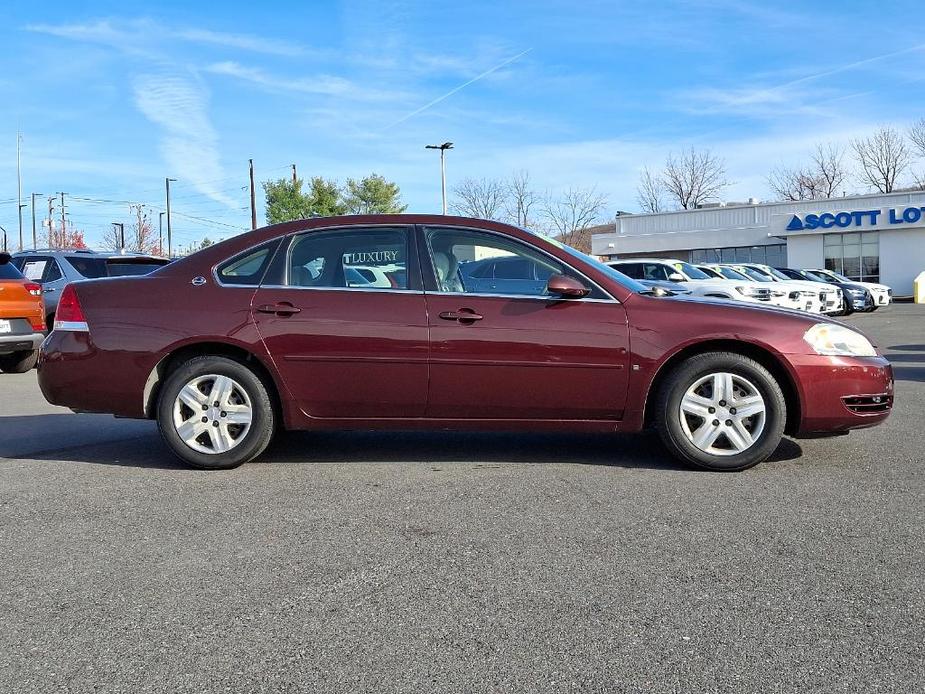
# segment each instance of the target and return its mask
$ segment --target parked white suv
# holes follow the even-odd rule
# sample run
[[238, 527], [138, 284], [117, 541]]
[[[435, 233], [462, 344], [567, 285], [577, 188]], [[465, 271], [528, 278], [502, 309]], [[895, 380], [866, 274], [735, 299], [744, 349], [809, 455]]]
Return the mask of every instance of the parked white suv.
[[812, 269], [810, 272], [827, 276], [832, 278], [836, 281], [857, 284], [862, 286], [869, 290], [872, 296], [874, 307], [887, 306], [892, 300], [892, 290], [889, 286], [881, 284], [851, 280], [840, 274], [830, 270], [822, 269]]
[[691, 264], [675, 259], [661, 259], [635, 258], [623, 260], [610, 261], [606, 264], [634, 279], [641, 280], [676, 282], [690, 291], [693, 296], [718, 298], [773, 305], [771, 292], [752, 281], [738, 282], [711, 277]]
[[790, 309], [799, 309], [803, 308], [800, 301], [791, 297], [788, 288], [771, 283], [764, 280], [757, 280], [731, 267], [720, 264], [709, 264], [697, 267], [707, 273], [728, 280], [742, 283], [744, 291], [762, 296], [769, 296], [768, 303], [778, 307]]
[[790, 303], [789, 308], [806, 311], [812, 313], [836, 313], [843, 310], [843, 298], [840, 291], [835, 288], [813, 282], [794, 280], [777, 276], [770, 267], [751, 263], [730, 263], [724, 264], [758, 281], [768, 283], [775, 287], [788, 291], [787, 298]]

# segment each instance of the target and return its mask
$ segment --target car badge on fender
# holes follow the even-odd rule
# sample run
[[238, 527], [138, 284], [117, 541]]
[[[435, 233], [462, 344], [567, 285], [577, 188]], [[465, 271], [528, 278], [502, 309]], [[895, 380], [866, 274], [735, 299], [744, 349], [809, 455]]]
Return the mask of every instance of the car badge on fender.
[[205, 277], [201, 276], [196, 276], [191, 281], [192, 286], [201, 286], [205, 285], [207, 281]]

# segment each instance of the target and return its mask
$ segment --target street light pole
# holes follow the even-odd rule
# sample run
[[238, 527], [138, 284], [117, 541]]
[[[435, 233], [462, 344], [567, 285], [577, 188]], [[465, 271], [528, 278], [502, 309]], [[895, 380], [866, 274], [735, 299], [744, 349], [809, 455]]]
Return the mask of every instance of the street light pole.
[[175, 182], [177, 179], [167, 178], [165, 179], [166, 193], [166, 205], [167, 227], [168, 251], [168, 258], [172, 258], [172, 232], [170, 208], [170, 182]]
[[7, 231], [4, 227], [0, 226], [0, 231], [4, 232], [3, 233], [3, 252], [8, 252], [7, 241]]
[[445, 172], [445, 151], [453, 148], [453, 142], [444, 142], [443, 144], [437, 145], [426, 145], [425, 149], [433, 149], [440, 150], [441, 172], [442, 207], [444, 216], [447, 212], [446, 177]]
[[164, 212], [159, 212], [159, 254], [163, 256], [163, 222]]
[[113, 227], [118, 227], [119, 231], [120, 239], [120, 250], [123, 255], [125, 251], [124, 223], [118, 222], [112, 222]]
[[34, 191], [31, 195], [32, 223], [33, 250], [37, 249], [37, 242], [36, 219], [36, 215], [35, 200], [36, 196], [42, 195], [42, 193], [34, 193]]

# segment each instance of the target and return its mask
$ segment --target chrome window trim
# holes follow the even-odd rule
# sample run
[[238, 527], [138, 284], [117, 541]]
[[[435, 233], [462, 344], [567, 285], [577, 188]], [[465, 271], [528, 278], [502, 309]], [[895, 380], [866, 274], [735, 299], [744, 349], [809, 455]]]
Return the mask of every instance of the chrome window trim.
[[[218, 268], [227, 264], [250, 253], [264, 245], [268, 245], [275, 241], [279, 242], [282, 237], [275, 237], [274, 239], [270, 239], [256, 245], [243, 250], [238, 253], [221, 260], [213, 265], [211, 269], [211, 275], [217, 286], [226, 287], [249, 287], [256, 290], [261, 284], [250, 284], [228, 283], [221, 281]], [[274, 254], [278, 251], [278, 246]], [[272, 256], [270, 261], [272, 265]]]
[[[526, 245], [537, 252], [542, 254], [559, 264], [569, 268], [580, 277], [599, 290], [614, 302], [621, 303], [611, 293], [589, 278], [582, 272], [578, 270], [569, 263], [557, 257], [538, 246], [532, 245], [521, 239], [504, 233], [477, 227], [452, 225], [434, 225], [420, 224], [429, 256], [433, 252], [426, 234], [429, 229], [447, 229], [471, 231], [498, 236], [514, 242]], [[542, 296], [530, 295], [512, 295], [508, 294], [500, 295], [487, 294], [483, 296], [498, 296], [505, 298], [514, 296], [518, 297], [547, 298]], [[445, 294], [476, 296], [474, 294], [447, 292]], [[604, 302], [609, 300], [603, 299], [593, 300]], [[432, 266], [434, 261], [430, 256]], [[434, 294], [443, 292], [430, 292]]]
[[620, 304], [623, 303], [615, 298], [603, 299], [582, 297], [584, 298], [573, 298], [563, 297], [551, 294], [544, 295], [520, 294], [504, 294], [428, 291], [425, 290], [424, 294], [439, 296], [452, 296], [486, 298], [497, 298], [509, 300], [530, 300], [548, 302], [553, 301], [595, 303]]
[[271, 285], [263, 284], [258, 286], [261, 289], [296, 290], [302, 291], [306, 290], [319, 291], [338, 291], [357, 292], [380, 293], [411, 294], [415, 294], [420, 295], [426, 293], [422, 290], [406, 289], [367, 287], [320, 287], [304, 286], [282, 285]]

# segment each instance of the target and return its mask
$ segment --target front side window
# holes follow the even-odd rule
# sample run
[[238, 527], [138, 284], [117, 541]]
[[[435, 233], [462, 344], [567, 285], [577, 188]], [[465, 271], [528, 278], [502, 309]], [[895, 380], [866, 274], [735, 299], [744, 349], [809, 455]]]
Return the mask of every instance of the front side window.
[[409, 286], [407, 266], [408, 250], [408, 234], [405, 229], [377, 228], [358, 229], [323, 232], [310, 232], [296, 236], [290, 248], [287, 265], [287, 286], [310, 288], [346, 288], [407, 290]]
[[520, 242], [490, 233], [459, 229], [429, 228], [425, 233], [429, 253], [436, 278], [438, 292], [489, 294], [511, 296], [546, 296], [547, 279], [553, 274], [576, 275], [562, 263]]
[[669, 268], [662, 264], [658, 263], [645, 263], [643, 266], [643, 279], [653, 281], [669, 281]]

